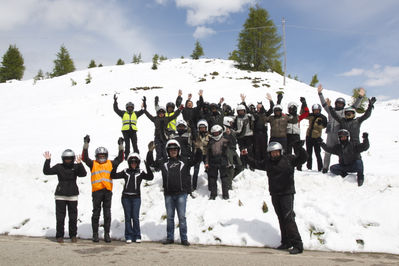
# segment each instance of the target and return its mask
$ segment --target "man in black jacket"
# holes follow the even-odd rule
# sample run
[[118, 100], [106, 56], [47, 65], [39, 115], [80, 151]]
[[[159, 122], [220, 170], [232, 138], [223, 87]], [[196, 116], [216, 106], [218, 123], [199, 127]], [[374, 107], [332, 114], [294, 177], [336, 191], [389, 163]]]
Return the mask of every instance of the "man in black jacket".
[[[132, 144], [134, 152], [139, 153], [137, 142], [137, 121], [140, 116], [144, 113], [144, 110], [134, 111], [134, 105], [131, 101], [126, 104], [126, 111], [123, 111], [118, 108], [117, 97], [115, 93], [114, 97], [114, 101], [113, 108], [116, 114], [122, 118], [122, 131], [123, 137], [125, 141], [125, 153], [126, 155], [130, 154], [130, 141]], [[143, 106], [146, 101], [146, 97], [143, 97]]]
[[[272, 142], [268, 144], [267, 153], [268, 151], [267, 158], [261, 161], [255, 160], [249, 156], [248, 157], [249, 164], [260, 170], [266, 170], [269, 182], [269, 191], [271, 195], [273, 206], [278, 217], [281, 234], [281, 245], [276, 249], [289, 249], [290, 254], [297, 254], [303, 252], [303, 244], [295, 220], [295, 214], [293, 208], [295, 190], [294, 179], [294, 168], [298, 165], [303, 164], [307, 158], [307, 153], [297, 142], [299, 153], [297, 156], [291, 155], [283, 155], [283, 146], [277, 142]], [[242, 155], [246, 155], [245, 150]]]
[[[152, 180], [154, 176], [150, 168], [148, 163], [144, 161], [146, 169], [146, 172], [140, 170], [140, 155], [136, 153], [133, 153], [129, 155], [127, 160], [129, 167], [118, 173], [115, 172], [111, 174], [112, 179], [124, 179], [125, 181], [121, 199], [124, 211], [125, 217], [125, 239], [128, 244], [132, 242], [132, 241], [137, 243], [141, 242], [141, 234], [139, 216], [140, 212], [141, 200], [141, 193], [140, 188], [142, 180]], [[147, 152], [147, 158], [149, 155]], [[133, 226], [131, 225], [133, 220]]]
[[174, 224], [175, 211], [177, 211], [179, 222], [179, 227], [181, 242], [182, 245], [189, 246], [190, 244], [187, 238], [186, 208], [187, 195], [191, 192], [191, 179], [189, 169], [201, 160], [201, 153], [199, 149], [194, 157], [189, 162], [180, 157], [180, 146], [177, 140], [169, 140], [166, 144], [167, 157], [161, 158], [155, 162], [153, 159], [152, 152], [148, 157], [148, 161], [151, 166], [155, 165], [157, 168], [161, 169], [162, 175], [165, 204], [167, 215], [167, 238], [164, 242], [164, 244], [170, 244], [174, 243], [174, 236], [175, 222]]
[[338, 131], [339, 144], [332, 146], [328, 146], [319, 139], [320, 144], [323, 149], [328, 152], [339, 156], [339, 164], [331, 165], [330, 170], [333, 174], [340, 175], [345, 178], [350, 172], [357, 172], [357, 178], [358, 186], [362, 186], [364, 179], [364, 175], [363, 173], [364, 169], [363, 164], [360, 153], [368, 150], [369, 146], [368, 133], [364, 132], [362, 138], [363, 136], [363, 143], [359, 143], [350, 141], [350, 133], [347, 129], [342, 129]]
[[66, 213], [66, 209], [68, 206], [69, 224], [69, 236], [74, 244], [77, 240], [76, 236], [77, 234], [77, 203], [79, 191], [76, 182], [77, 177], [83, 177], [87, 175], [87, 173], [82, 163], [80, 156], [76, 157], [77, 164], [74, 164], [75, 156], [74, 152], [68, 148], [62, 154], [62, 158], [63, 164], [60, 163], [50, 168], [51, 154], [47, 151], [43, 154], [46, 160], [43, 169], [43, 173], [46, 175], [57, 175], [59, 183], [58, 184], [55, 191], [56, 219], [57, 222], [56, 227], [56, 238], [58, 243], [63, 243], [64, 231], [64, 224]]
[[340, 117], [331, 105], [331, 102], [327, 102], [331, 115], [334, 119], [338, 121], [342, 129], [348, 130], [350, 134], [350, 138], [351, 142], [357, 143], [361, 142], [359, 137], [360, 133], [360, 128], [362, 123], [371, 116], [372, 110], [376, 101], [375, 97], [369, 98], [369, 105], [366, 111], [361, 117], [355, 118], [356, 111], [353, 107], [349, 107], [344, 109], [344, 117]]

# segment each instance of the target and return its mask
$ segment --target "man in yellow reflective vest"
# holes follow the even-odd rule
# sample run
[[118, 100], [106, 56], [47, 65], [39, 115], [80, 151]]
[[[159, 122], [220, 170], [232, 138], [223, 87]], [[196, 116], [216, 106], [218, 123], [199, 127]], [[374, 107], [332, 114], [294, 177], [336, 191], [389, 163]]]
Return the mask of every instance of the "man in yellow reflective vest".
[[[175, 107], [179, 108], [182, 102], [182, 90], [178, 90], [178, 95], [176, 99], [176, 105], [172, 102], [168, 102], [166, 105], [166, 110], [165, 117], [170, 117], [174, 116], [175, 112]], [[169, 136], [175, 132], [176, 130], [176, 118], [172, 120], [167, 124], [167, 126], [165, 132], [166, 135]], [[154, 104], [155, 102], [155, 109], [158, 111], [160, 109], [159, 102], [159, 98], [157, 95], [155, 98]]]
[[99, 242], [99, 237], [98, 233], [101, 205], [103, 209], [104, 221], [104, 241], [108, 243], [111, 242], [110, 234], [111, 216], [111, 210], [112, 190], [113, 184], [111, 176], [111, 172], [116, 170], [118, 166], [124, 159], [123, 146], [123, 138], [118, 138], [119, 151], [118, 156], [113, 161], [108, 159], [108, 151], [105, 147], [100, 147], [95, 150], [95, 161], [91, 160], [88, 155], [88, 150], [90, 139], [89, 135], [84, 136], [84, 143], [82, 155], [82, 161], [90, 168], [91, 172], [92, 195], [93, 211], [91, 220], [92, 222], [93, 242]]
[[[137, 119], [145, 112], [142, 110], [138, 111], [134, 111], [134, 105], [131, 101], [126, 104], [126, 111], [123, 111], [118, 108], [117, 97], [115, 93], [114, 97], [114, 101], [113, 108], [116, 114], [122, 118], [122, 131], [123, 137], [125, 141], [125, 153], [126, 155], [130, 154], [130, 141], [132, 144], [134, 152], [139, 153], [137, 142]], [[143, 99], [143, 105], [145, 101], [145, 96]]]

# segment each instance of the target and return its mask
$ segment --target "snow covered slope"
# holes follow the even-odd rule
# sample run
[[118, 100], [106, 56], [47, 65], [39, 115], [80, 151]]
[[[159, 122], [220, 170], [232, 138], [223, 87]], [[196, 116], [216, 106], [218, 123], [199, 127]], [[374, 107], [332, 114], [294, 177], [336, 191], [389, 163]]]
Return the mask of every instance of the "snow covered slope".
[[[135, 102], [136, 110], [140, 108], [142, 96], [147, 96], [149, 113], [155, 114], [153, 103], [154, 96], [158, 95], [162, 105], [175, 100], [179, 88], [183, 90], [185, 100], [191, 91], [196, 102], [198, 90], [203, 88], [205, 101], [216, 102], [221, 96], [234, 107], [240, 100], [240, 93], [247, 94], [247, 102], [265, 101], [266, 92], [273, 94], [282, 87], [282, 78], [279, 74], [241, 71], [235, 68], [230, 60], [196, 60], [175, 59], [162, 62], [156, 71], [150, 69], [152, 64], [113, 66], [78, 71], [61, 77], [39, 81], [34, 85], [33, 80], [12, 82], [0, 85], [1, 136], [0, 141], [0, 208], [1, 214], [0, 233], [36, 236], [55, 236], [55, 206], [53, 193], [57, 183], [57, 176], [43, 176], [42, 169], [44, 161], [43, 152], [49, 150], [53, 156], [52, 165], [59, 162], [62, 151], [68, 147], [80, 154], [82, 147], [84, 134], [90, 134], [91, 140], [89, 151], [94, 158], [94, 149], [100, 145], [109, 148], [111, 158], [117, 155], [117, 140], [121, 133], [121, 119], [112, 111], [113, 93], [119, 92], [119, 106], [122, 110], [127, 101]], [[366, 251], [399, 253], [399, 217], [397, 213], [399, 201], [399, 177], [397, 173], [398, 133], [397, 134], [399, 101], [378, 102], [370, 119], [363, 124], [362, 130], [370, 133], [371, 148], [363, 156], [365, 167], [365, 184], [358, 189], [354, 174], [344, 178], [306, 170], [295, 173], [297, 193], [295, 199], [295, 208], [298, 226], [306, 249], [346, 251]], [[278, 222], [270, 200], [266, 175], [261, 171], [253, 172], [246, 170], [235, 179], [230, 201], [208, 201], [208, 195], [206, 175], [202, 174], [199, 180], [198, 198], [189, 198], [187, 208], [189, 242], [201, 244], [221, 244], [247, 246], [264, 246], [277, 247], [280, 239]], [[144, 240], [158, 241], [166, 237], [166, 220], [160, 173], [156, 173], [154, 181], [142, 186], [141, 229]], [[91, 188], [89, 175], [78, 180], [80, 192], [79, 200], [78, 235], [83, 238], [91, 238]], [[283, 101], [284, 109], [291, 100], [299, 103], [299, 96], [306, 97], [308, 104], [319, 103], [316, 89], [288, 78]], [[119, 180], [114, 183], [111, 233], [113, 238], [124, 239], [124, 217], [120, 198], [123, 182]], [[143, 155], [147, 150], [147, 144], [153, 137], [153, 124], [144, 116], [139, 118], [138, 129], [139, 149]], [[350, 96], [325, 89], [324, 94], [332, 99], [341, 96], [349, 100]], [[147, 90], [131, 90], [138, 87], [163, 87]], [[92, 78], [91, 84], [84, 84], [89, 71]], [[264, 213], [262, 208], [264, 201], [268, 207], [268, 212]], [[305, 120], [302, 125], [302, 135], [308, 125]], [[128, 166], [123, 162], [118, 170]], [[72, 87], [71, 78], [78, 83]]]

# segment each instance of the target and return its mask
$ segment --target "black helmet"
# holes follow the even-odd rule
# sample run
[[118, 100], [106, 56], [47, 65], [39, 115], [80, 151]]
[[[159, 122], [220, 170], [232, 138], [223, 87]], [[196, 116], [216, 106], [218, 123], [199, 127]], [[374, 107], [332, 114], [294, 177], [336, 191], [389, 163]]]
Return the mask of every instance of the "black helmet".
[[[345, 99], [341, 97], [340, 97], [336, 99], [335, 104], [335, 109], [339, 111], [343, 109], [345, 107], [346, 103]], [[338, 104], [340, 103], [343, 105], [339, 107], [336, 105]]]
[[174, 109], [175, 109], [175, 104], [172, 102], [168, 102], [166, 105], [166, 109], [168, 109], [170, 107]]
[[128, 102], [127, 104], [126, 102], [126, 110], [128, 107], [132, 107], [134, 110], [134, 104], [132, 102]]
[[215, 103], [211, 103], [210, 105], [210, 109], [214, 109], [212, 108], [218, 109], [218, 105]]

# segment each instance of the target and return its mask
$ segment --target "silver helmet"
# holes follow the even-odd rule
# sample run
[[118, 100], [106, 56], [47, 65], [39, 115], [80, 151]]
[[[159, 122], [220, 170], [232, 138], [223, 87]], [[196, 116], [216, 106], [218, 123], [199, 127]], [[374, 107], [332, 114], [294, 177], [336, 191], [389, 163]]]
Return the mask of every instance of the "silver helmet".
[[283, 149], [282, 145], [278, 142], [270, 142], [267, 148], [267, 152], [271, 152], [276, 150], [280, 150], [281, 154], [283, 154]]
[[[98, 147], [95, 151], [95, 156], [97, 161], [101, 163], [103, 163], [107, 161], [108, 157], [108, 150], [104, 147]], [[99, 155], [105, 155], [105, 158], [99, 158]]]
[[70, 149], [66, 149], [62, 154], [61, 158], [63, 159], [67, 157], [71, 157], [75, 158], [75, 153]]

